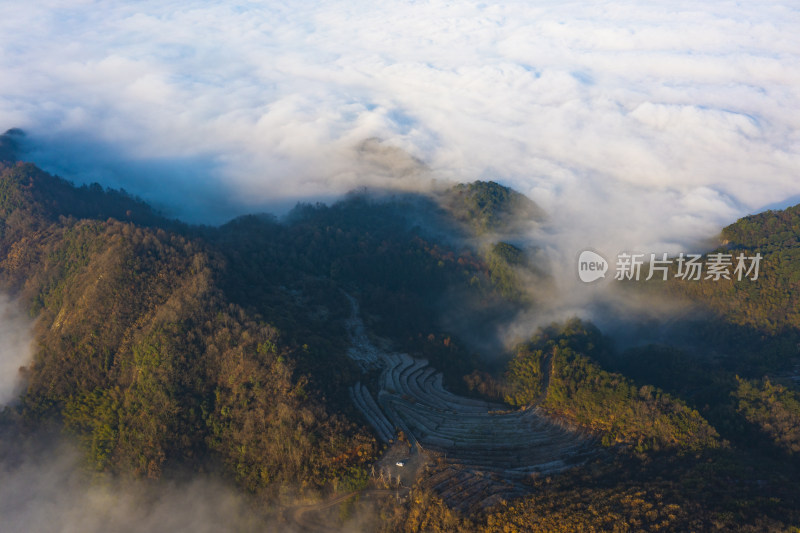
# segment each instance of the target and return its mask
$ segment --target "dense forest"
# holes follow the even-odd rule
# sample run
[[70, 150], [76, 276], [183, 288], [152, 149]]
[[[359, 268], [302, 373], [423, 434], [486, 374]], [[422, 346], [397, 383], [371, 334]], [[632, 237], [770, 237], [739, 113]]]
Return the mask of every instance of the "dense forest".
[[515, 479], [518, 496], [467, 514], [421, 473], [404, 499], [388, 498], [371, 503], [375, 528], [386, 531], [785, 530], [800, 526], [800, 395], [797, 388], [799, 263], [800, 207], [748, 217], [724, 229], [719, 249], [763, 254], [761, 278], [755, 283], [675, 281], [624, 286], [649, 297], [685, 298], [705, 311], [680, 322], [675, 342], [622, 348], [591, 323], [576, 319], [530, 332], [528, 339], [510, 348], [503, 345], [495, 326], [538, 304], [529, 281], [551, 282], [518, 234], [545, 217], [529, 199], [492, 181], [461, 185], [430, 195], [355, 193], [331, 205], [300, 204], [282, 220], [266, 215], [243, 216], [218, 227], [192, 226], [167, 218], [126, 192], [73, 184], [13, 158], [15, 132], [0, 139], [0, 288], [19, 300], [35, 320], [33, 362], [23, 370], [24, 390], [17, 404], [4, 408], [0, 422], [4, 437], [54, 425], [83, 448], [86, 469], [118, 475], [157, 479], [180, 472], [213, 470], [236, 482], [263, 513], [299, 495], [320, 499], [347, 492], [383, 490], [374, 474], [387, 446], [351, 402], [351, 388], [361, 380], [375, 391], [378, 375], [366, 373], [346, 354], [352, 341], [347, 329], [354, 299], [372, 340], [424, 360], [443, 373], [448, 390], [515, 410], [532, 409], [594, 443], [597, 450], [588, 460], [558, 473]]
[[411, 199], [385, 204], [357, 195], [333, 206], [300, 204], [290, 215], [288, 225], [266, 216], [245, 216], [219, 228], [191, 227], [163, 218], [138, 199], [94, 185], [77, 188], [26, 163], [6, 163], [0, 181], [0, 281], [5, 289], [26, 302], [36, 319], [36, 358], [25, 374], [27, 388], [17, 413], [6, 410], [5, 417], [21, 416], [28, 420], [55, 418], [84, 443], [91, 468], [157, 477], [166, 469], [218, 457], [247, 491], [270, 494], [287, 485], [297, 490], [358, 486], [377, 451], [375, 439], [353, 420], [352, 407], [344, 400], [355, 366], [344, 355], [348, 341], [341, 320], [350, 312], [343, 290], [357, 294], [374, 330], [460, 376], [472, 368], [475, 357], [437, 328], [436, 304], [451, 288], [470, 287], [475, 293], [477, 306], [511, 308], [495, 291], [490, 270], [478, 254], [430, 241], [402, 215]]

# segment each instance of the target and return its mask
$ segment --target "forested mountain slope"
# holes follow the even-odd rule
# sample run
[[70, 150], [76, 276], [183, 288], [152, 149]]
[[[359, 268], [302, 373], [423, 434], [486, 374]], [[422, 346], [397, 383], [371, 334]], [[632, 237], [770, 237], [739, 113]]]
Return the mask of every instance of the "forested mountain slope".
[[574, 320], [539, 330], [507, 354], [496, 338], [491, 360], [472, 347], [469, 335], [486, 338], [497, 334], [496, 325], [537, 307], [536, 295], [522, 280], [549, 281], [519, 237], [521, 228], [543, 220], [539, 208], [519, 194], [492, 181], [461, 185], [432, 196], [355, 194], [331, 205], [300, 205], [283, 221], [267, 215], [242, 216], [220, 227], [190, 226], [167, 218], [126, 193], [93, 186], [76, 187], [29, 164], [13, 161], [13, 147], [5, 135], [0, 172], [0, 289], [18, 298], [35, 319], [33, 360], [24, 372], [26, 388], [18, 405], [4, 409], [1, 422], [20, 430], [55, 423], [82, 444], [88, 469], [155, 479], [175, 471], [217, 469], [264, 504], [298, 493], [322, 495], [371, 487], [373, 468], [384, 449], [351, 400], [349, 390], [358, 381], [374, 386], [379, 376], [363, 372], [347, 355], [353, 297], [370, 338], [387, 351], [405, 352], [443, 372], [447, 389], [503, 402], [508, 410], [534, 408], [583, 435], [600, 450], [589, 463], [557, 475], [525, 479], [525, 495], [474, 516], [462, 516], [421, 479], [411, 498], [383, 510], [383, 530], [511, 530], [598, 529], [778, 529], [798, 524], [797, 455], [798, 395], [786, 374], [797, 351], [795, 310], [797, 223], [794, 209], [751, 217], [725, 229], [725, 250], [764, 254], [763, 278], [752, 284], [671, 283], [630, 289], [690, 297], [714, 312], [691, 326], [700, 356], [682, 346], [660, 345], [621, 350], [590, 323]]
[[358, 195], [332, 206], [299, 206], [283, 224], [267, 216], [241, 217], [219, 228], [188, 226], [162, 217], [141, 201], [96, 185], [78, 188], [27, 163], [6, 162], [0, 178], [0, 284], [27, 305], [36, 321], [34, 362], [26, 370], [21, 412], [29, 420], [57, 419], [84, 443], [91, 468], [158, 477], [165, 469], [219, 460], [246, 489], [267, 494], [286, 486], [294, 490], [354, 487], [365, 481], [367, 466], [375, 457], [377, 445], [350, 404], [346, 388], [353, 382], [355, 365], [345, 357], [348, 341], [342, 322], [349, 312], [344, 290], [359, 296], [373, 329], [407, 350], [425, 357], [457, 377], [472, 370], [477, 359], [437, 326], [439, 302], [449, 290], [470, 290], [477, 309], [514, 309], [495, 289], [489, 268], [478, 253], [432, 241], [403, 214], [425, 199], [396, 199], [387, 203]]

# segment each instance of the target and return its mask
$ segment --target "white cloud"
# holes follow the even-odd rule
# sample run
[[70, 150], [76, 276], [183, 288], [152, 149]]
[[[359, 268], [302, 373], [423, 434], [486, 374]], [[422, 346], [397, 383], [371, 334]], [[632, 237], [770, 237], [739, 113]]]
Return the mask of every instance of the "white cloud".
[[211, 220], [293, 199], [329, 197], [361, 183], [415, 186], [421, 177], [399, 172], [359, 149], [373, 137], [424, 162], [428, 176], [443, 180], [496, 179], [531, 195], [581, 239], [618, 248], [690, 242], [741, 215], [800, 194], [800, 36], [800, 11], [790, 3], [709, 1], [508, 2], [498, 6], [476, 2], [193, 2], [52, 2], [5, 2], [0, 28], [0, 126], [27, 128], [40, 146], [31, 156], [63, 174], [124, 187], [190, 218]]

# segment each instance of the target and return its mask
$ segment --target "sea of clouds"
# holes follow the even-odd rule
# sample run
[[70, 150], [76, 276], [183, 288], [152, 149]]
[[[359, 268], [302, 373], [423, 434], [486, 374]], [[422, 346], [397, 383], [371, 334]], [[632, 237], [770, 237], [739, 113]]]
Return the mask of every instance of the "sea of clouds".
[[657, 252], [683, 250], [745, 214], [799, 200], [800, 181], [800, 6], [795, 2], [757, 1], [511, 1], [498, 5], [477, 1], [380, 2], [64, 1], [3, 1], [0, 22], [0, 127], [23, 127], [30, 137], [28, 158], [65, 177], [122, 187], [187, 220], [217, 223], [242, 212], [267, 209], [283, 210], [298, 200], [329, 199], [360, 184], [413, 190], [437, 182], [495, 179], [530, 196], [550, 213], [550, 224], [538, 238], [566, 257], [588, 245], [611, 254], [627, 249]]

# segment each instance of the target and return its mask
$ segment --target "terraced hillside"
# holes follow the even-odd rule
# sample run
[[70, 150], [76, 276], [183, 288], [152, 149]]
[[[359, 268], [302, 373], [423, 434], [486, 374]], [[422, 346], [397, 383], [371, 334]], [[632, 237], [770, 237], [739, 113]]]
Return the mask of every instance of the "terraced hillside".
[[454, 395], [443, 388], [443, 375], [429, 366], [426, 360], [380, 350], [367, 337], [355, 300], [351, 299], [354, 315], [347, 321], [352, 345], [348, 354], [364, 368], [381, 368], [375, 395], [365, 384], [357, 383], [351, 390], [352, 399], [381, 439], [386, 442], [392, 441], [400, 429], [415, 448], [437, 452], [443, 459], [443, 467], [429, 480], [429, 484], [447, 499], [466, 509], [475, 505], [489, 505], [500, 499], [523, 493], [525, 489], [518, 481], [529, 475], [556, 473], [581, 463], [594, 454], [593, 440], [577, 430], [547, 418], [536, 408], [510, 410], [504, 406]]

